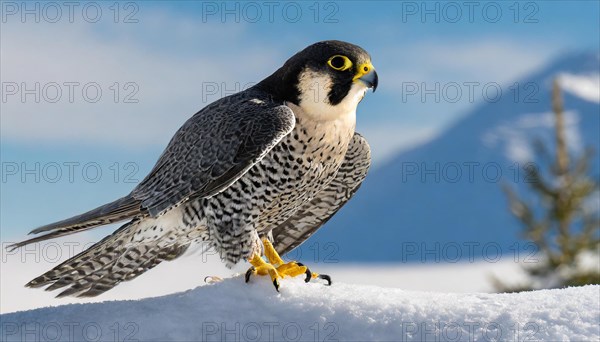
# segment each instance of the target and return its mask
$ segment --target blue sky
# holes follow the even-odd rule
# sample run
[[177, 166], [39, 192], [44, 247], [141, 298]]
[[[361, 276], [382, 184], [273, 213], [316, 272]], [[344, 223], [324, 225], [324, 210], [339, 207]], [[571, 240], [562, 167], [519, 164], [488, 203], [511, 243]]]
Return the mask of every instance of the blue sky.
[[[380, 77], [380, 88], [361, 103], [358, 113], [358, 129], [371, 141], [377, 166], [394, 153], [429, 139], [483, 101], [480, 88], [489, 83], [498, 84], [506, 93], [512, 83], [564, 53], [599, 49], [599, 3], [595, 1], [475, 2], [470, 16], [468, 2], [394, 2], [378, 1], [265, 3], [173, 1], [151, 1], [132, 4], [120, 3], [118, 14], [112, 2], [95, 2], [103, 14], [94, 18], [95, 6], [79, 2], [71, 19], [65, 6], [60, 17], [48, 3], [28, 4], [39, 16], [39, 23], [33, 15], [21, 16], [21, 2], [2, 2], [1, 71], [2, 76], [1, 127], [2, 190], [0, 196], [0, 226], [3, 240], [19, 237], [31, 228], [75, 214], [125, 194], [146, 174], [176, 129], [197, 110], [229, 91], [251, 85], [271, 73], [291, 55], [311, 43], [327, 39], [341, 39], [360, 45], [370, 52]], [[464, 95], [453, 101], [444, 96], [437, 103], [432, 95], [422, 98], [422, 88], [413, 95], [407, 95], [408, 86], [462, 85], [466, 82], [474, 82], [479, 85], [472, 101]], [[38, 104], [32, 94], [22, 97], [23, 84], [41, 97]], [[73, 102], [67, 96], [69, 88], [66, 84], [74, 84]], [[99, 87], [103, 95], [95, 102], [93, 91]], [[91, 91], [87, 98], [81, 94], [82, 87]]]

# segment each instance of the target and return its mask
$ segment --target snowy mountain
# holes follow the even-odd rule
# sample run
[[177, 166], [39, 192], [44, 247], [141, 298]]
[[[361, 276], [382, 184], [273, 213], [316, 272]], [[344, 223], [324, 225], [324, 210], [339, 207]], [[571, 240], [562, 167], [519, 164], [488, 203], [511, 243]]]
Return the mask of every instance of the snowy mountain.
[[[565, 56], [546, 68], [514, 84], [502, 87], [503, 95], [498, 101], [482, 104], [435, 139], [414, 149], [398, 155], [386, 165], [371, 171], [356, 197], [318, 233], [301, 248], [305, 249], [328, 245], [338, 261], [395, 261], [452, 262], [486, 258], [517, 257], [534, 252], [534, 246], [519, 239], [520, 226], [507, 210], [507, 202], [500, 185], [505, 184], [523, 190], [527, 182], [523, 168], [531, 161], [538, 167], [543, 163], [531, 148], [531, 142], [536, 139], [553, 144], [553, 122], [550, 97], [552, 79], [558, 76], [563, 88], [569, 148], [576, 153], [588, 146], [597, 147], [592, 168], [597, 175], [599, 168], [598, 148], [600, 139], [600, 54], [594, 53]], [[311, 253], [303, 249], [302, 254]]]
[[597, 341], [600, 337], [599, 326], [600, 286], [591, 286], [510, 294], [453, 294], [414, 292], [370, 286], [349, 285], [337, 283], [330, 287], [315, 283], [305, 284], [299, 279], [284, 282], [280, 294], [274, 291], [271, 285], [265, 278], [246, 284], [238, 277], [209, 286], [171, 295], [134, 301], [118, 301], [89, 304], [74, 304], [1, 315], [1, 341], [56, 341], [60, 340], [87, 341], [168, 341], [372, 341], [542, 341]]

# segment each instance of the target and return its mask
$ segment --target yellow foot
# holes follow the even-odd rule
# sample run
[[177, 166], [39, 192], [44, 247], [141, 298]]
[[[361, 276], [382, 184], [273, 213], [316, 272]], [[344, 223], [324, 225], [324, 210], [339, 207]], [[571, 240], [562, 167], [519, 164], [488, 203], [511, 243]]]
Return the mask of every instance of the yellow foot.
[[331, 285], [331, 278], [327, 275], [321, 275], [311, 272], [304, 264], [294, 261], [285, 263], [280, 257], [269, 240], [263, 237], [264, 253], [268, 261], [267, 263], [262, 257], [255, 253], [249, 261], [252, 265], [245, 274], [245, 281], [249, 282], [251, 276], [254, 275], [264, 276], [269, 275], [273, 284], [278, 292], [280, 284], [278, 280], [287, 276], [294, 277], [304, 274], [306, 275], [305, 282], [308, 282], [312, 279], [319, 278], [327, 281], [327, 285]]

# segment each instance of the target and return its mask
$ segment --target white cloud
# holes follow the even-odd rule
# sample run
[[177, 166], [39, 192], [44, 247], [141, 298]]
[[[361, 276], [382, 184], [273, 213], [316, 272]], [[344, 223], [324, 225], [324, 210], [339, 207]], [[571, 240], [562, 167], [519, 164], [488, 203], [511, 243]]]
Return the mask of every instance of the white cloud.
[[[118, 30], [109, 25], [100, 27], [87, 24], [2, 24], [2, 73], [3, 93], [1, 134], [3, 141], [30, 142], [67, 142], [112, 144], [126, 146], [164, 145], [180, 125], [198, 110], [233, 89], [240, 88], [267, 75], [281, 62], [276, 50], [268, 46], [242, 48], [243, 34], [237, 25], [225, 27], [214, 24], [200, 24], [181, 18], [165, 18], [166, 14], [154, 17], [151, 13], [144, 16], [143, 26], [136, 26], [117, 35], [110, 30]], [[35, 103], [35, 95], [26, 95], [24, 104], [21, 99], [22, 85], [29, 89], [34, 89], [38, 82], [40, 103]], [[208, 47], [227, 42], [233, 46], [240, 42], [240, 55], [231, 53], [234, 49], [212, 49]], [[81, 93], [86, 85], [91, 99], [96, 97], [96, 89], [101, 89], [102, 95], [97, 103], [89, 103]], [[125, 96], [135, 91], [137, 86], [138, 91], [133, 97], [139, 103], [124, 103]], [[186, 46], [189, 35], [204, 32], [194, 42], [193, 46]], [[17, 84], [17, 94], [13, 95], [5, 91]], [[116, 104], [114, 100], [116, 81], [120, 89]], [[70, 88], [74, 90], [73, 104], [69, 99]], [[211, 94], [202, 90], [215, 90], [217, 94]], [[79, 82], [71, 87], [64, 82]], [[133, 82], [128, 88], [124, 88], [126, 82]], [[58, 97], [56, 104], [50, 102]], [[59, 98], [57, 91], [63, 92]]]

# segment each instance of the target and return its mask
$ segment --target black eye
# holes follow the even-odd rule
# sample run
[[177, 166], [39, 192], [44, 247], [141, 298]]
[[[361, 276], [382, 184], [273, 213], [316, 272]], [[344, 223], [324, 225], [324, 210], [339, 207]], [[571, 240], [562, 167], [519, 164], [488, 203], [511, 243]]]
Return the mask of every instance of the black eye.
[[343, 68], [345, 62], [343, 58], [338, 56], [339, 57], [335, 57], [331, 60], [331, 64], [334, 68], [339, 69]]
[[344, 71], [349, 69], [352, 67], [352, 63], [348, 57], [340, 55], [336, 55], [331, 57], [328, 61], [328, 65], [332, 68], [339, 71]]

